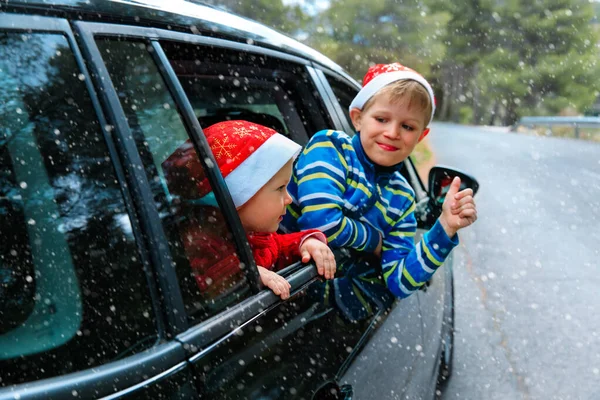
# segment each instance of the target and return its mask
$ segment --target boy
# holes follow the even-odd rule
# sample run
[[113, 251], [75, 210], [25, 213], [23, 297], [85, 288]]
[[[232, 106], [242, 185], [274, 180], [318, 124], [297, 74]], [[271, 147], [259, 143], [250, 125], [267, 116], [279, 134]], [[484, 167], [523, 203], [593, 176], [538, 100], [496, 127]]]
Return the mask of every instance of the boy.
[[433, 90], [427, 81], [416, 72], [395, 62], [388, 65], [379, 64], [370, 68], [364, 78], [363, 87], [350, 105], [350, 116], [357, 133], [353, 138], [339, 131], [321, 131], [313, 136], [295, 164], [293, 178], [289, 188], [293, 201], [282, 224], [284, 231], [317, 228], [324, 232], [332, 248], [343, 247], [374, 254], [380, 258], [383, 276], [389, 290], [397, 297], [404, 298], [413, 293], [428, 280], [458, 243], [457, 231], [473, 223], [477, 217], [472, 190], [468, 189], [459, 192], [460, 178], [454, 179], [444, 201], [442, 214], [431, 229], [415, 247], [414, 238], [416, 228], [414, 192], [400, 172], [401, 164], [427, 134], [435, 109]]
[[[209, 145], [229, 190], [248, 238], [259, 272], [262, 284], [284, 299], [289, 297], [290, 284], [271, 269], [280, 269], [300, 259], [305, 263], [313, 258], [319, 273], [327, 279], [333, 278], [335, 271], [335, 260], [324, 235], [316, 229], [288, 234], [276, 234], [277, 229], [291, 200], [286, 188], [290, 180], [293, 162], [301, 147], [291, 140], [267, 127], [245, 121], [224, 121], [203, 129]], [[215, 209], [205, 229], [198, 229], [197, 219], [191, 216], [185, 220], [190, 223], [179, 231], [200, 288], [206, 290], [217, 278], [221, 281], [240, 271], [238, 257], [230, 257], [234, 250], [222, 237], [223, 230], [217, 230]], [[184, 201], [205, 207], [217, 207], [216, 200], [193, 147], [189, 139], [173, 153], [162, 165], [171, 194], [176, 195]]]

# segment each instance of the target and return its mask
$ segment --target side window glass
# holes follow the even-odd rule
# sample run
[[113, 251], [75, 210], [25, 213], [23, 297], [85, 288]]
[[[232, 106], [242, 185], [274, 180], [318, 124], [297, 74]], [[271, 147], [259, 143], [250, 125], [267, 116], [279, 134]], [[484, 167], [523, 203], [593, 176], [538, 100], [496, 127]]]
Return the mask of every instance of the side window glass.
[[82, 75], [65, 37], [57, 34], [0, 33], [0, 211], [0, 379], [0, 387], [64, 374], [97, 366], [143, 350], [156, 343], [157, 333], [148, 286], [119, 184]]
[[218, 49], [172, 42], [160, 42], [164, 49], [195, 111], [200, 124], [204, 128], [221, 121], [238, 119], [245, 120], [270, 127], [303, 145], [313, 133], [331, 126], [329, 118], [305, 67], [278, 59], [261, 55], [220, 48]]
[[194, 323], [199, 322], [250, 295], [244, 272], [237, 255], [232, 235], [216, 202], [210, 199], [211, 188], [200, 160], [191, 142], [180, 114], [145, 43], [98, 39], [97, 43], [120, 99], [145, 169], [169, 244], [189, 319]]
[[327, 74], [325, 75], [328, 81], [339, 103], [350, 126], [352, 126], [352, 122], [350, 118], [349, 111], [348, 109], [354, 98], [358, 93], [358, 90], [339, 79]]

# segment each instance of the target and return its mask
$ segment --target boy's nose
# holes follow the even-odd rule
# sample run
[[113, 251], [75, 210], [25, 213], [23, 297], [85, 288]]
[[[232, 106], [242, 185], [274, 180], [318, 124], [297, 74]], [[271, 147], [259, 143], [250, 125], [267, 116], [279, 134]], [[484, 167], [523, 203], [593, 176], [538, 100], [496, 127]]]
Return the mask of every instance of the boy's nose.
[[285, 192], [284, 203], [286, 206], [292, 203], [292, 199], [289, 193], [286, 188]]
[[400, 137], [401, 133], [401, 127], [397, 125], [394, 125], [390, 127], [385, 133], [386, 136], [392, 139], [396, 139]]

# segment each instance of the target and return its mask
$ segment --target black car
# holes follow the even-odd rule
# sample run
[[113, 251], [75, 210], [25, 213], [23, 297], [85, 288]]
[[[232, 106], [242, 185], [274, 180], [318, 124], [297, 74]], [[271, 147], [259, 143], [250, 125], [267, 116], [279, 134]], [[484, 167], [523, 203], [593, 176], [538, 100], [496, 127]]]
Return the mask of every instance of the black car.
[[[343, 266], [353, 255], [339, 251], [337, 280], [352, 289], [361, 305], [358, 309], [323, 296], [333, 283], [320, 280], [313, 265], [294, 264], [280, 271], [292, 284], [292, 296], [286, 302], [259, 286], [256, 267], [235, 209], [201, 129], [224, 119], [243, 119], [269, 126], [303, 144], [318, 130], [330, 128], [353, 132], [346, 109], [360, 86], [333, 62], [313, 50], [262, 25], [213, 8], [179, 1], [89, 0], [0, 0], [0, 399], [195, 399], [221, 399], [434, 398], [441, 371], [445, 378], [451, 367], [453, 294], [452, 259], [416, 294], [399, 302], [383, 289], [376, 298], [365, 296], [366, 285], [382, 286], [381, 276], [345, 276]], [[181, 227], [189, 214], [205, 223], [224, 221], [222, 236], [237, 250], [235, 254], [215, 254], [215, 268], [226, 257], [238, 257], [241, 271], [226, 282], [199, 282], [191, 271], [194, 261], [184, 250]], [[188, 138], [193, 143], [220, 205], [219, 215], [203, 215], [170, 194], [161, 163]], [[440, 212], [434, 196], [445, 175], [458, 173], [441, 167], [430, 174], [429, 195], [410, 160], [403, 168], [417, 195], [417, 217], [422, 235]]]

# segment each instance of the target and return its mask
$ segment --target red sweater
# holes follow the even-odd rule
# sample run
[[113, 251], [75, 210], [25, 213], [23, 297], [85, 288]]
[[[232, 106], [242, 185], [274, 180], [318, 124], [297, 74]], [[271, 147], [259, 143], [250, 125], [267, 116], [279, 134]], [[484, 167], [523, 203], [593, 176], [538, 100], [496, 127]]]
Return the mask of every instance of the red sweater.
[[326, 243], [326, 238], [319, 230], [315, 229], [308, 230], [289, 234], [267, 233], [253, 233], [248, 235], [248, 239], [257, 265], [272, 270], [279, 270], [301, 259], [300, 248], [302, 241], [312, 236]]
[[[192, 217], [187, 218], [179, 224], [179, 230], [185, 253], [200, 291], [211, 298], [225, 291], [242, 278], [243, 274], [231, 235], [219, 215], [215, 214], [214, 218], [208, 223]], [[326, 237], [318, 230], [314, 229], [290, 234], [264, 233], [254, 233], [247, 236], [256, 264], [270, 270], [279, 270], [294, 262], [299, 261], [301, 257], [300, 248], [303, 240], [313, 236], [327, 244]]]

